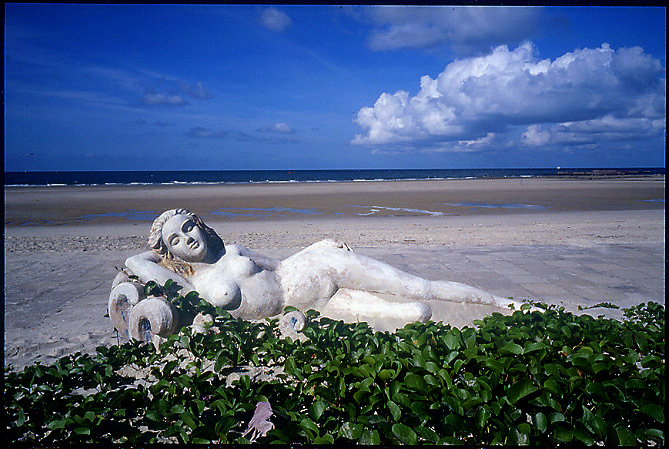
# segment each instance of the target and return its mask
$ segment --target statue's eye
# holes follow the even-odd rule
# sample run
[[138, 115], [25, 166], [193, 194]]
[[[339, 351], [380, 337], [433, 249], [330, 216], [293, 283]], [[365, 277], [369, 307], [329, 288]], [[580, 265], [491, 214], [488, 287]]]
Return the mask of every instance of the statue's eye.
[[190, 232], [193, 228], [194, 227], [193, 223], [189, 221], [185, 223], [183, 228], [184, 232]]
[[176, 236], [171, 239], [171, 245], [173, 246], [178, 244], [179, 242], [179, 237], [176, 237]]

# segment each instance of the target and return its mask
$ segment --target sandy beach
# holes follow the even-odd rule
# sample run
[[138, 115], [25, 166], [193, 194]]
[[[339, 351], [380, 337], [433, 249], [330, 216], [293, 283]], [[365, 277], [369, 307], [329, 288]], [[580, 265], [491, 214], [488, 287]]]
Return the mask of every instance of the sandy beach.
[[[499, 295], [561, 303], [570, 310], [606, 301], [625, 307], [648, 300], [664, 303], [665, 230], [664, 177], [594, 180], [520, 179], [187, 186], [5, 188], [5, 363], [18, 368], [36, 361], [48, 363], [73, 351], [86, 351], [115, 342], [110, 320], [104, 317], [112, 279], [127, 257], [148, 249], [146, 241], [151, 222], [162, 210], [184, 206], [201, 215], [227, 242], [241, 244], [272, 257], [284, 258], [318, 240], [331, 238], [347, 242], [357, 251], [430, 279], [444, 279], [471, 284]], [[432, 303], [433, 319], [461, 326], [494, 311], [488, 307]], [[591, 313], [615, 315], [619, 312], [595, 308]]]

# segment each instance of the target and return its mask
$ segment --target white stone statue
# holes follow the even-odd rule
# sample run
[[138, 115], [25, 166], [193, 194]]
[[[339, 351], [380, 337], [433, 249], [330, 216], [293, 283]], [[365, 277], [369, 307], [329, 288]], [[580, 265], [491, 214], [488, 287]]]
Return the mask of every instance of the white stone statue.
[[[352, 315], [363, 321], [367, 318], [382, 318], [400, 319], [407, 323], [417, 321], [425, 322], [431, 318], [431, 308], [420, 300], [438, 300], [492, 305], [505, 308], [510, 303], [519, 304], [468, 285], [447, 281], [431, 281], [402, 271], [382, 262], [354, 253], [347, 244], [331, 240], [320, 241], [281, 261], [260, 255], [242, 246], [227, 244], [195, 214], [185, 209], [173, 209], [163, 213], [154, 222], [150, 232], [149, 242], [153, 250], [128, 258], [125, 263], [128, 269], [143, 282], [154, 281], [162, 285], [170, 279], [183, 287], [182, 295], [194, 290], [208, 302], [229, 311], [233, 316], [244, 319], [258, 319], [280, 315], [286, 306], [293, 306], [303, 311], [314, 309], [326, 316], [330, 313]], [[126, 328], [128, 336], [147, 341], [149, 336], [141, 337], [149, 328], [153, 334], [165, 336], [175, 332], [180, 324], [172, 305], [156, 298], [142, 301], [142, 293], [138, 287], [119, 278], [115, 282], [108, 309], [117, 329]], [[392, 295], [403, 298], [406, 302], [389, 302], [379, 295]]]

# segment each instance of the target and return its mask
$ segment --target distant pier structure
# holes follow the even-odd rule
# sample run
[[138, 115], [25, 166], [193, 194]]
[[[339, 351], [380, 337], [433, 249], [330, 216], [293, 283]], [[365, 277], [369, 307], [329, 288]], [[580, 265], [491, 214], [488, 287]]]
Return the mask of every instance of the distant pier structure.
[[598, 178], [640, 176], [657, 176], [657, 173], [649, 170], [639, 169], [577, 169], [557, 167], [557, 175], [561, 177], [588, 178], [593, 179]]

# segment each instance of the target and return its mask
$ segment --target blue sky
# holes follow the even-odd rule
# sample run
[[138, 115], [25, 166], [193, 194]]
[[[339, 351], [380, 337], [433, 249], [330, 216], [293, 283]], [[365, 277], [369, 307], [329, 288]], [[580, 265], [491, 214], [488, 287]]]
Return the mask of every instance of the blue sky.
[[666, 9], [657, 7], [570, 7], [560, 8], [287, 6], [10, 4], [5, 6], [5, 170], [139, 170], [405, 168], [601, 167], [665, 166], [666, 92]]

